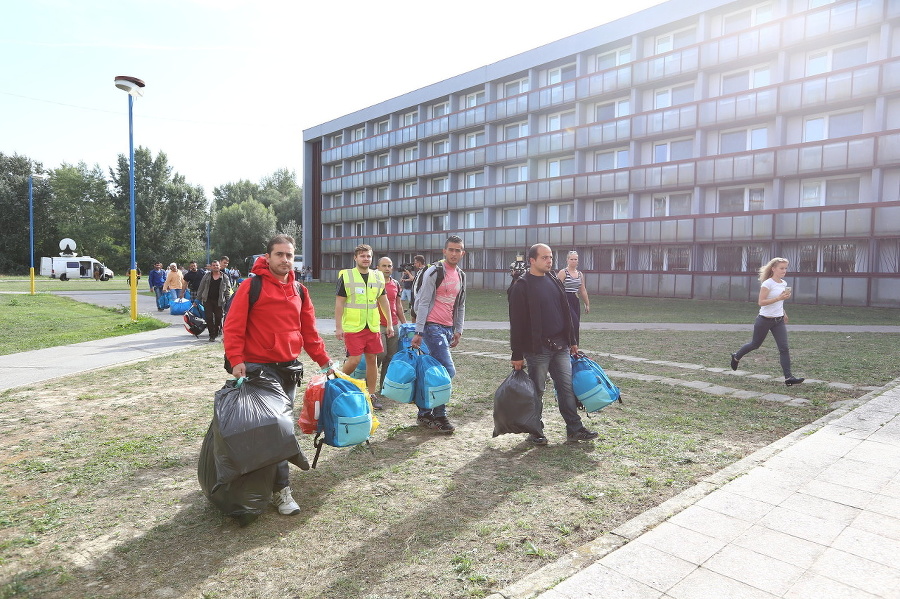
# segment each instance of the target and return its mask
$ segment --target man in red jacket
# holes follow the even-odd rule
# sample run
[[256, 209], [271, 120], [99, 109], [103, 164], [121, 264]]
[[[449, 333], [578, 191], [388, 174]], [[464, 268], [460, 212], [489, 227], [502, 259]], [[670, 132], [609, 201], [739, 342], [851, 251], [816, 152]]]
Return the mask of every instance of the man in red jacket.
[[[258, 257], [250, 272], [263, 279], [259, 298], [250, 306], [250, 278], [238, 287], [229, 309], [224, 328], [224, 345], [226, 357], [232, 366], [231, 372], [236, 378], [246, 376], [247, 372], [262, 369], [277, 376], [292, 403], [297, 384], [302, 376], [302, 363], [297, 359], [302, 349], [323, 368], [330, 368], [332, 364], [316, 326], [314, 307], [304, 286], [295, 283], [294, 269], [294, 239], [286, 235], [277, 235], [268, 242], [266, 255]], [[282, 515], [296, 515], [301, 511], [291, 495], [288, 461], [278, 463], [272, 501]]]

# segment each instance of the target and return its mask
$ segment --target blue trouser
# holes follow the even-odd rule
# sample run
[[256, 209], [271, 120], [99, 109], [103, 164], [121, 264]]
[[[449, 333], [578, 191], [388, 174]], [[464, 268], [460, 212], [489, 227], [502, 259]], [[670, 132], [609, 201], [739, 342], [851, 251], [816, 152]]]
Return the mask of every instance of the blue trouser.
[[[560, 413], [565, 421], [567, 434], [574, 434], [583, 428], [582, 420], [577, 412], [577, 404], [572, 385], [572, 375], [571, 360], [568, 347], [557, 351], [543, 346], [541, 351], [536, 353], [524, 353], [529, 375], [537, 390], [537, 396], [535, 400], [535, 409], [540, 419], [542, 413], [543, 405], [542, 399], [546, 384], [546, 378], [548, 373], [553, 381]], [[540, 425], [543, 429], [543, 420]]]
[[[446, 368], [451, 379], [455, 377], [456, 372], [450, 351], [450, 343], [452, 340], [454, 332], [453, 327], [431, 323], [427, 323], [424, 328], [422, 337], [424, 342], [428, 348], [431, 355]], [[441, 405], [430, 410], [418, 408], [418, 416], [429, 414], [437, 417], [446, 416], [446, 405]]]
[[743, 346], [735, 353], [735, 357], [739, 360], [748, 353], [759, 348], [770, 331], [775, 340], [780, 354], [780, 363], [785, 378], [791, 378], [791, 361], [789, 353], [787, 330], [783, 317], [770, 318], [759, 315], [755, 320], [752, 340]]

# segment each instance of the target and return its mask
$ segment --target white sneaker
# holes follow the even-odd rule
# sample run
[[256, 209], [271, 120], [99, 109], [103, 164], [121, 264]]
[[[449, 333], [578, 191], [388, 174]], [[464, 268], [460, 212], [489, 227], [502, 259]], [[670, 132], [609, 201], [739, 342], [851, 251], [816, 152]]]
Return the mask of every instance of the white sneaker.
[[295, 502], [292, 496], [291, 488], [288, 486], [275, 493], [274, 491], [272, 500], [274, 505], [277, 506], [279, 513], [283, 515], [296, 515], [300, 513], [299, 505]]

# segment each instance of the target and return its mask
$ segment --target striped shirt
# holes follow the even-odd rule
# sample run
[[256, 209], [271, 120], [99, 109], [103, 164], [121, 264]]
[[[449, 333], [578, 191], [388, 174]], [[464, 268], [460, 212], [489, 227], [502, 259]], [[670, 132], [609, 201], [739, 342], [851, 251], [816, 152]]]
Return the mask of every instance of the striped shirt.
[[570, 272], [565, 268], [565, 277], [563, 282], [566, 293], [576, 293], [579, 291], [582, 284], [582, 274], [580, 271], [576, 271], [577, 275], [576, 277], [571, 276]]

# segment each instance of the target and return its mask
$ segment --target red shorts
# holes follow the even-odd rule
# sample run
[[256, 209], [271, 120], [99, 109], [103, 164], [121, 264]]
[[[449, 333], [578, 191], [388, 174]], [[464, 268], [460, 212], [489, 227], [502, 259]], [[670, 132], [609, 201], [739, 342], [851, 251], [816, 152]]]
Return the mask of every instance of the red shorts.
[[349, 356], [357, 356], [365, 354], [378, 354], [383, 352], [383, 346], [380, 332], [374, 332], [365, 327], [363, 330], [353, 333], [344, 332], [344, 342]]

